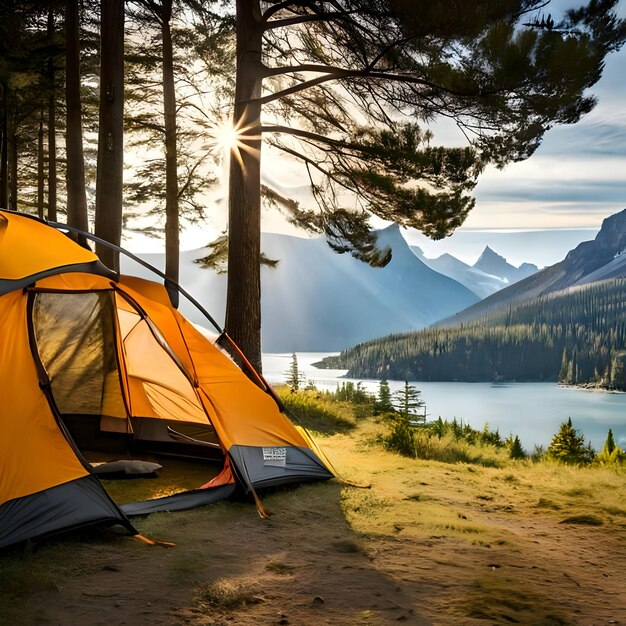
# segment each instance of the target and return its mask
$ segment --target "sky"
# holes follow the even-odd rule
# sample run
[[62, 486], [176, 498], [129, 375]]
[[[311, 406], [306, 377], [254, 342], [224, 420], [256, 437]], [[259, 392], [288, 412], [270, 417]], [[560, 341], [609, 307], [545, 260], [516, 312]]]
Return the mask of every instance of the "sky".
[[557, 127], [548, 132], [543, 143], [532, 157], [524, 162], [512, 164], [501, 171], [491, 168], [482, 176], [476, 189], [476, 207], [464, 224], [464, 228], [580, 228], [599, 227], [602, 219], [626, 206], [626, 48], [608, 57], [602, 79], [591, 91], [599, 98], [596, 107], [577, 124]]

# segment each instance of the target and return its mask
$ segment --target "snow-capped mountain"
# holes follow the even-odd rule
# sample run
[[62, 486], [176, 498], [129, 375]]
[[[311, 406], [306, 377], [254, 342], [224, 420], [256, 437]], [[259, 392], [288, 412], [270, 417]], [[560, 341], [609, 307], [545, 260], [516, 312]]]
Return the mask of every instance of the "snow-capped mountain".
[[[436, 258], [426, 258], [420, 248], [416, 246], [410, 246], [414, 253], [427, 265], [436, 271], [453, 279], [467, 287], [482, 299], [539, 270], [536, 266], [525, 262], [517, 268], [507, 262], [505, 258], [499, 255], [487, 246], [479, 259], [473, 267], [448, 253], [443, 254]], [[488, 272], [483, 268], [490, 268], [493, 273]], [[477, 267], [481, 262], [482, 268]]]
[[590, 283], [595, 281], [626, 276], [626, 258], [623, 252], [626, 248], [626, 209], [604, 219], [601, 228], [594, 240], [582, 242], [567, 254], [563, 260], [532, 275], [488, 297], [476, 304], [450, 318], [441, 320], [438, 325], [457, 325], [480, 317], [489, 311], [494, 311], [511, 304], [564, 289], [572, 286]]
[[479, 258], [473, 266], [473, 268], [482, 272], [488, 275], [496, 276], [506, 280], [508, 284], [512, 284], [537, 272], [538, 270], [537, 266], [529, 263], [524, 263], [517, 268], [507, 262], [506, 258], [500, 255], [488, 246], [486, 246]]

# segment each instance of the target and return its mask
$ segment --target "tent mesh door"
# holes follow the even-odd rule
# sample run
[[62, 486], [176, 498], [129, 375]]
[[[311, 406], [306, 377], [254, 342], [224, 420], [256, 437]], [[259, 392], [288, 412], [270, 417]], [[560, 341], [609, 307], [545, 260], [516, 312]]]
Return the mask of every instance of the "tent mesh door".
[[116, 351], [114, 306], [111, 292], [67, 293], [40, 292], [35, 295], [32, 318], [36, 343], [40, 359], [48, 374], [55, 403], [62, 415], [80, 414], [105, 416], [126, 419], [126, 412], [122, 396]]

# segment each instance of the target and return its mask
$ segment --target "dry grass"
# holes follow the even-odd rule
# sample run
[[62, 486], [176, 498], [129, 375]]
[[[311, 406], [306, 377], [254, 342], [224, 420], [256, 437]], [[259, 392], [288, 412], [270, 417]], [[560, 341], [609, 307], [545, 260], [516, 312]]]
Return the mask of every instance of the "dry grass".
[[440, 461], [446, 463], [463, 463], [480, 465], [488, 467], [502, 467], [508, 465], [508, 451], [491, 445], [479, 444], [471, 444], [461, 439], [455, 439], [453, 435], [449, 433], [440, 438], [418, 430], [414, 435], [415, 454], [418, 459]]
[[[369, 423], [361, 428], [361, 440], [371, 444], [356, 446], [359, 453], [367, 457], [367, 463], [346, 478], [374, 485], [371, 490], [345, 489], [341, 499], [345, 515], [356, 530], [371, 535], [397, 534], [400, 525], [402, 534], [421, 538], [437, 535], [451, 536], [470, 542], [478, 539], [488, 543], [506, 539], [500, 530], [473, 523], [474, 512], [523, 513], [530, 515], [539, 513], [551, 516], [557, 521], [577, 515], [592, 515], [602, 519], [605, 513], [623, 523], [626, 511], [620, 504], [626, 501], [626, 470], [601, 467], [573, 467], [552, 462], [514, 461], [507, 459], [501, 450], [491, 449], [498, 467], [480, 460], [478, 465], [406, 458], [383, 450], [372, 444], [382, 426]], [[338, 467], [350, 467], [354, 452], [350, 452], [343, 438], [333, 438], [325, 443], [325, 449]], [[478, 446], [480, 455], [491, 446]]]
[[202, 585], [195, 589], [195, 596], [196, 604], [199, 609], [217, 609], [229, 611], [259, 602], [259, 599], [254, 592], [249, 586], [239, 582], [223, 578]]

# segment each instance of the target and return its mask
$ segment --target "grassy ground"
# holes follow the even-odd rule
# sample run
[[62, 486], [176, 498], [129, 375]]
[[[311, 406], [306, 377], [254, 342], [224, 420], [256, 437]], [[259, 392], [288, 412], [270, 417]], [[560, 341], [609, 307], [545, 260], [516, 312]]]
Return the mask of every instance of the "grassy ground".
[[178, 544], [170, 550], [147, 546], [112, 529], [85, 531], [48, 543], [29, 544], [0, 554], [0, 624], [293, 624], [537, 624], [626, 624], [626, 476], [623, 470], [600, 468], [581, 469], [543, 462], [499, 460], [496, 466], [403, 458], [372, 443], [382, 427], [371, 420], [349, 420], [351, 428], [328, 428], [333, 433], [318, 440], [344, 478], [370, 488], [357, 488], [334, 481], [265, 494], [264, 503], [274, 514], [269, 522], [259, 519], [251, 503], [225, 502], [187, 512], [153, 515], [138, 522], [141, 533]]

